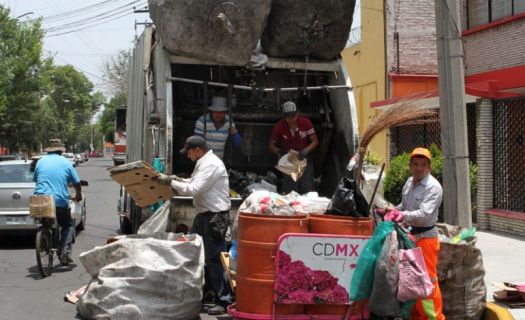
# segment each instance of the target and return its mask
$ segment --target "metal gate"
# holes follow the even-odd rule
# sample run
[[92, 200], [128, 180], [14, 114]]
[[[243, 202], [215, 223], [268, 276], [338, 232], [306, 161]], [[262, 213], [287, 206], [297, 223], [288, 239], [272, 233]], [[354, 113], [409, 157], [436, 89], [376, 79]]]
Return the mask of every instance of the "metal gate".
[[[405, 152], [411, 152], [414, 148], [423, 146], [428, 147], [432, 144], [435, 144], [441, 148], [441, 131], [439, 119], [438, 115], [434, 122], [418, 125], [400, 126], [390, 129], [390, 137], [391, 141], [390, 148], [390, 156], [393, 157]], [[476, 120], [475, 116], [476, 110], [476, 104], [472, 103], [473, 104], [467, 104], [467, 123], [469, 160], [475, 163], [477, 154], [476, 149]]]
[[494, 207], [501, 209], [521, 212], [525, 212], [525, 149], [524, 145], [525, 127], [525, 97], [493, 100], [493, 116], [494, 124], [493, 128], [494, 158]]

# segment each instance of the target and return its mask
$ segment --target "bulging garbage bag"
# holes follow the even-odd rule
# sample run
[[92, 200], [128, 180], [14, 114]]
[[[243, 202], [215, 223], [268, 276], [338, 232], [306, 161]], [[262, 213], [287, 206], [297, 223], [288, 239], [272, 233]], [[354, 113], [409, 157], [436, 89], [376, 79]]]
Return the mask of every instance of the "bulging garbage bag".
[[97, 247], [80, 255], [80, 260], [92, 278], [77, 304], [77, 310], [81, 316], [90, 319], [192, 319], [198, 317], [201, 308], [202, 288], [204, 281], [204, 251], [201, 237], [197, 235], [185, 236], [181, 234], [159, 233], [121, 237], [117, 241], [107, 245]]

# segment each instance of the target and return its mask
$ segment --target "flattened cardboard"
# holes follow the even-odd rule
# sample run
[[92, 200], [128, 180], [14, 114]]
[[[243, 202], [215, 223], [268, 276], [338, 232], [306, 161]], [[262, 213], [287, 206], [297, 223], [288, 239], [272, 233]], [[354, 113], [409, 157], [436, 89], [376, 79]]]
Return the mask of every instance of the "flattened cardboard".
[[145, 207], [156, 203], [161, 200], [170, 200], [174, 195], [171, 187], [157, 183], [158, 182], [150, 180], [143, 182], [126, 186], [126, 189], [131, 196], [135, 202], [139, 207]]
[[132, 198], [139, 207], [146, 207], [156, 203], [160, 200], [170, 200], [174, 195], [174, 193], [170, 186], [163, 185], [151, 179], [160, 175], [154, 170], [149, 163], [142, 161], [132, 163], [126, 164], [110, 169], [110, 174], [111, 178], [121, 185], [123, 185]]

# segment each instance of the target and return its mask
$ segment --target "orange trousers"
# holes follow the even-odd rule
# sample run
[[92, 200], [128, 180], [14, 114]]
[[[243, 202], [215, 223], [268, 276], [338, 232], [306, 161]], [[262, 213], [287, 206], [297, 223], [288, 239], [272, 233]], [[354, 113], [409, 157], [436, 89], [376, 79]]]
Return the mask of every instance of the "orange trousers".
[[444, 320], [445, 318], [442, 312], [442, 297], [438, 282], [437, 271], [438, 255], [440, 247], [439, 238], [424, 238], [416, 241], [416, 246], [421, 248], [429, 275], [431, 280], [434, 284], [434, 291], [430, 296], [418, 300], [412, 311], [412, 320]]

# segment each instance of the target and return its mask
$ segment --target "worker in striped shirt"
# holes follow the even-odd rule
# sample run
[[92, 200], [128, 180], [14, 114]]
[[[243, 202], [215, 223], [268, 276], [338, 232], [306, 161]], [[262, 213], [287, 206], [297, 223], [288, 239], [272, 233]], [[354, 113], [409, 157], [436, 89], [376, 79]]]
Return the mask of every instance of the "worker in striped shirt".
[[195, 123], [194, 134], [204, 137], [208, 145], [219, 158], [223, 159], [226, 142], [229, 136], [231, 136], [233, 147], [239, 147], [242, 143], [242, 139], [240, 136], [230, 115], [225, 114], [228, 110], [227, 105], [227, 99], [224, 97], [212, 97], [212, 103], [208, 108], [209, 112], [204, 115], [199, 117]]

